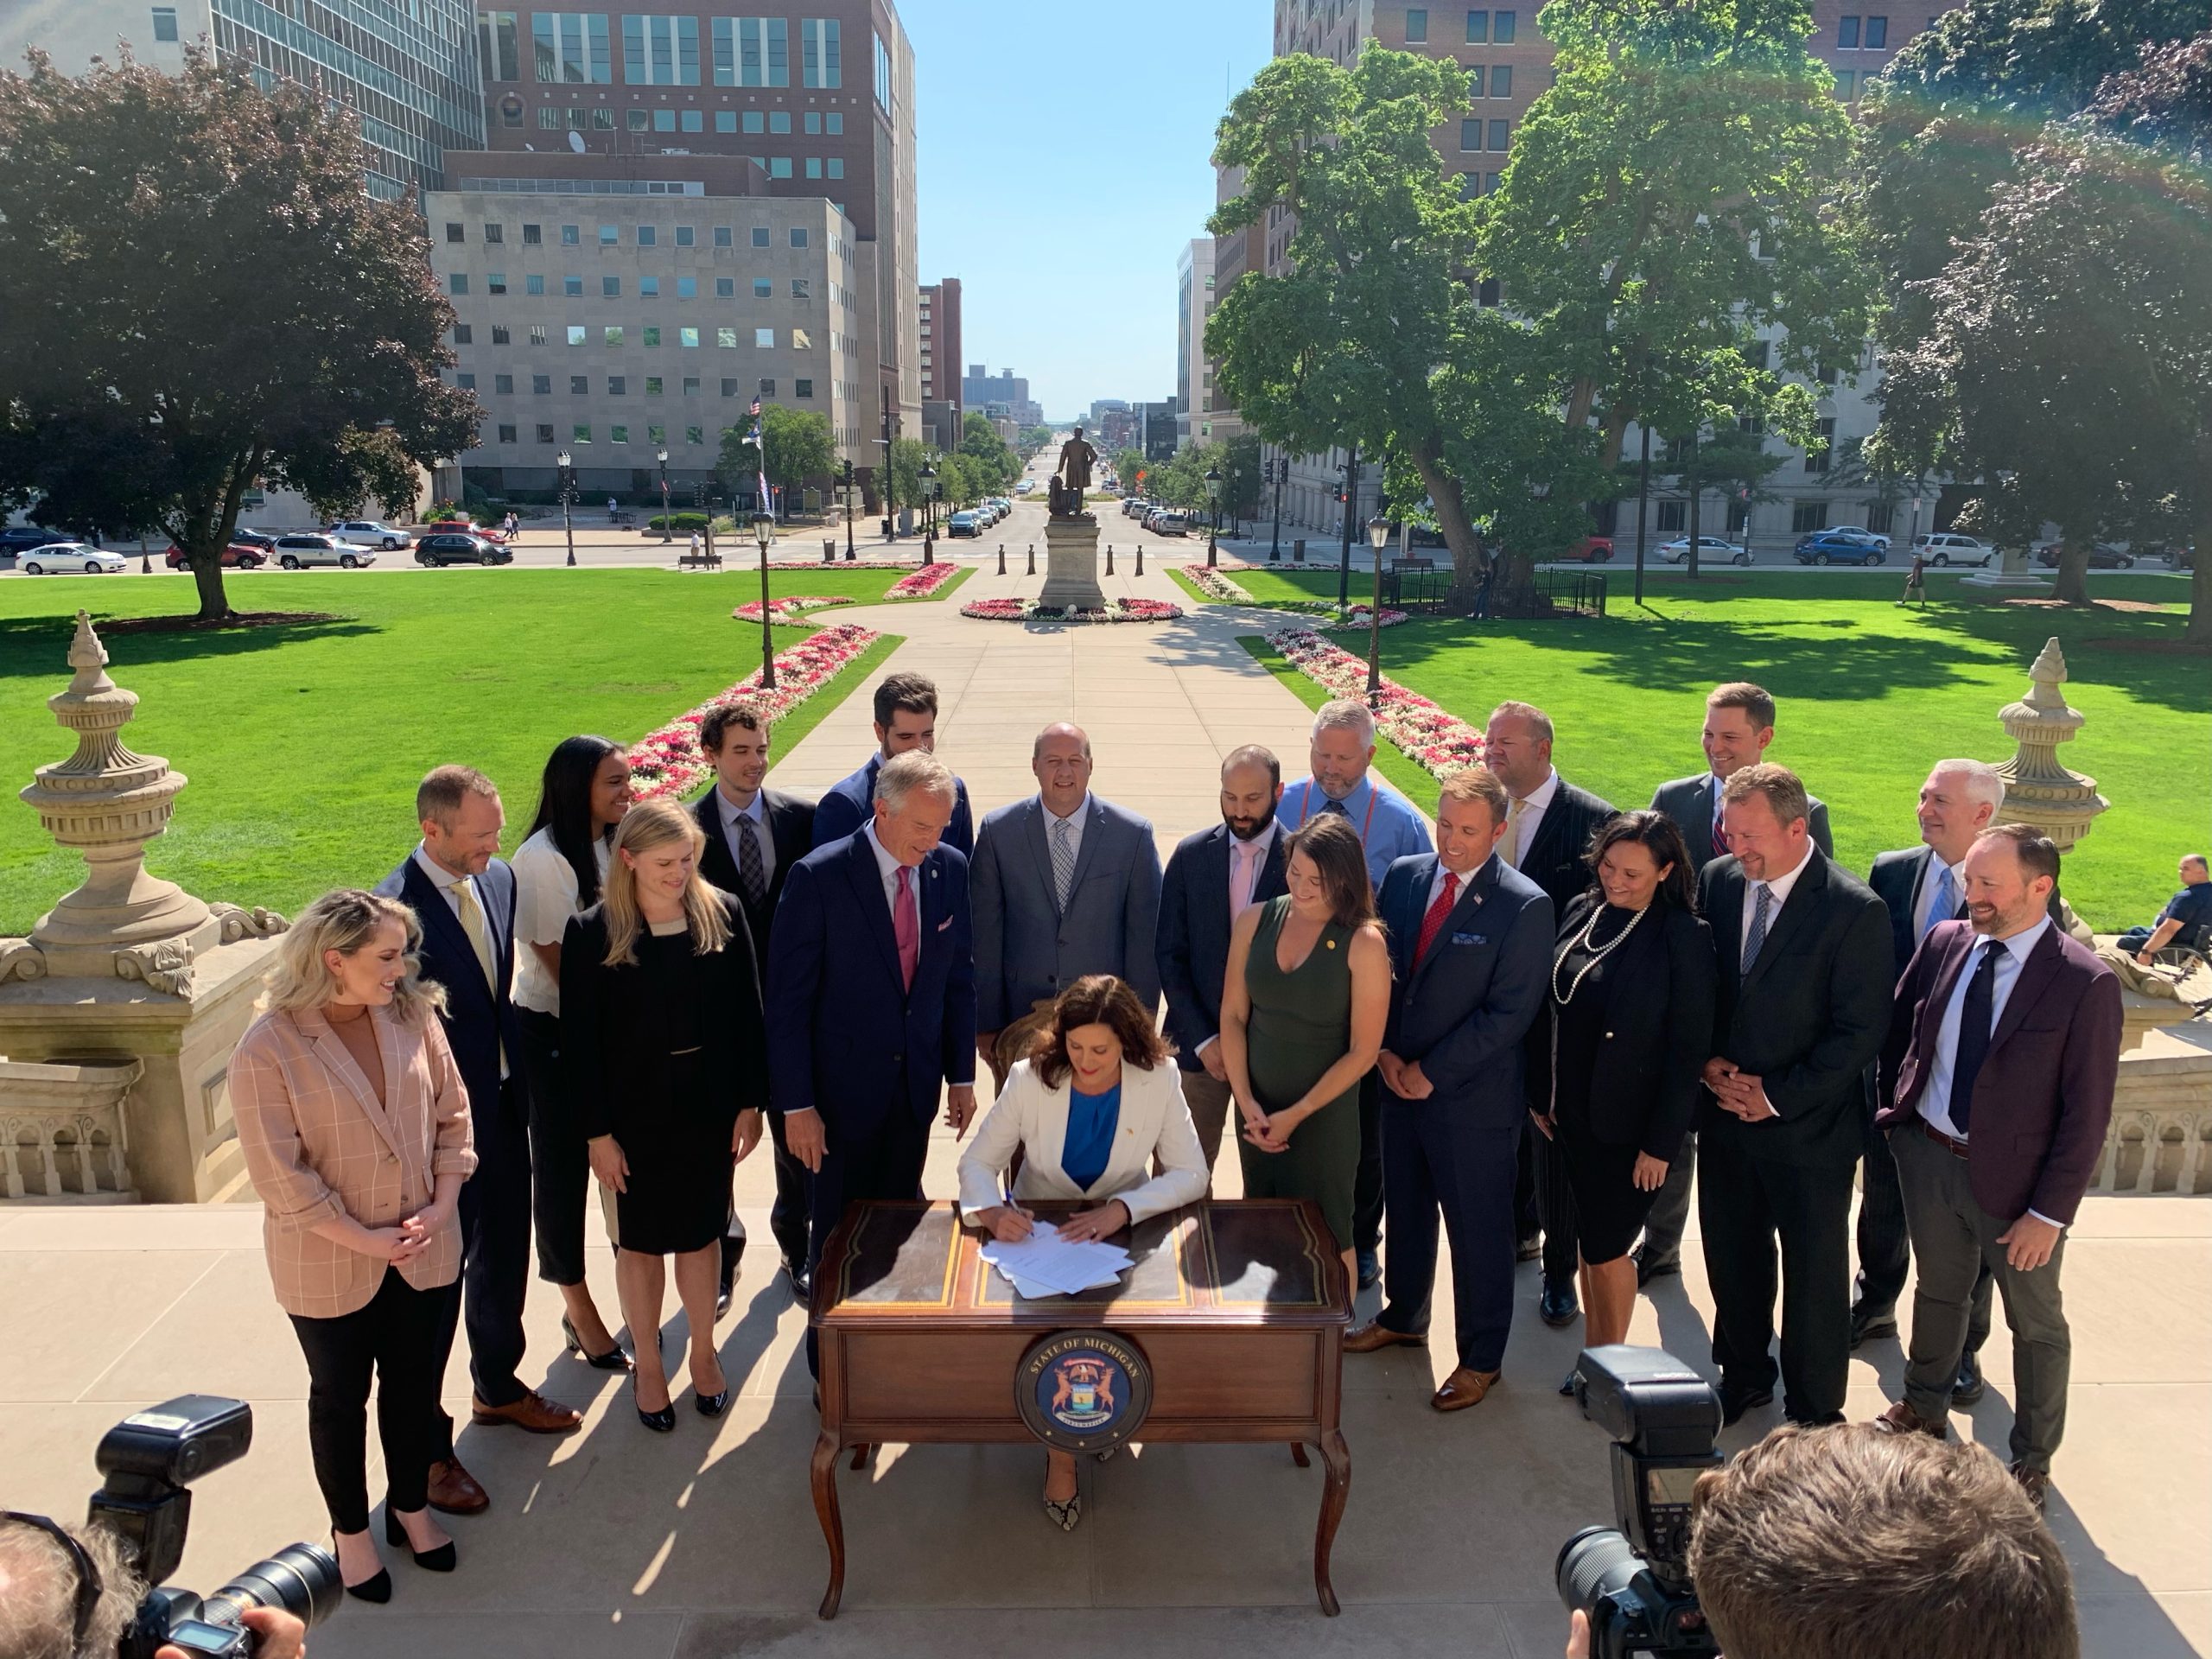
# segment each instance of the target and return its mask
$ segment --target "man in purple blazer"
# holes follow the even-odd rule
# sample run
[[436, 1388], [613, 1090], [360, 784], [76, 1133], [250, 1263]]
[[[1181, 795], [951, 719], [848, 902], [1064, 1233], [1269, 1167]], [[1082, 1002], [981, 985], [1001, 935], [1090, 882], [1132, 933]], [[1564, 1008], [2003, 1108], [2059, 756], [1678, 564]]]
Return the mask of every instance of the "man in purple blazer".
[[1994, 1274], [2014, 1340], [2015, 1416], [2010, 1444], [2013, 1473], [2040, 1507], [2064, 1425], [2071, 1344], [2058, 1287], [2066, 1232], [2099, 1163], [2109, 1124], [2122, 1027], [2120, 988], [2112, 971], [2052, 924], [2045, 908], [2059, 868], [2055, 844], [2029, 826], [2008, 823], [1983, 832], [1963, 864], [1968, 919], [1941, 922], [1923, 938], [1897, 989], [1880, 1072], [1881, 1118], [1896, 1157], [1917, 1275], [1904, 1396], [1878, 1420], [1889, 1431], [1943, 1436], [1975, 1278], [1984, 1262]]

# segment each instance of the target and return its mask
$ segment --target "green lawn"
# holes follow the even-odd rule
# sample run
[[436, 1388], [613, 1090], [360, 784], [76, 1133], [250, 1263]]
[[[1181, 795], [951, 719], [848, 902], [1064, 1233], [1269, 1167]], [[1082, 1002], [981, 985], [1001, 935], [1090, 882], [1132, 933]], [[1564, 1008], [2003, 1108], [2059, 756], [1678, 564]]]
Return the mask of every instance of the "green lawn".
[[[2205, 844], [2212, 797], [2212, 663], [2137, 647], [2179, 639], [2186, 579], [2120, 574], [2094, 579], [2098, 596], [2160, 603], [2158, 612], [2065, 611], [1960, 600], [1957, 577], [1929, 574], [1930, 607], [1910, 613], [1893, 603], [1903, 580], [1897, 572], [1798, 577], [1731, 572], [1692, 583], [1680, 575], [1649, 577], [1643, 608], [1627, 601], [1628, 572], [1611, 572], [1614, 600], [1606, 620], [1487, 623], [1421, 620], [1382, 633], [1385, 672], [1479, 727], [1496, 702], [1513, 696], [1544, 706], [1559, 728], [1556, 760], [1563, 773], [1620, 804], [1646, 803], [1657, 782], [1699, 770], [1703, 693], [1715, 682], [1750, 677], [1775, 693], [1782, 707], [1771, 757], [1798, 770], [1829, 805], [1840, 858], [1862, 873], [1876, 851], [1914, 842], [1913, 798], [1929, 761], [1955, 754], [2004, 761], [2013, 752], [1997, 711], [2027, 690], [2026, 669], [2047, 637], [2059, 637], [2070, 671], [2066, 696], [2087, 723], [2060, 758], [2093, 778], [2113, 805], [2067, 861], [2065, 890], [2079, 911], [2101, 930], [2147, 921], [2174, 887], [2177, 855]], [[1333, 596], [1333, 574], [1233, 572], [1255, 599]], [[1427, 791], [1424, 776], [1394, 753], [1383, 768], [1395, 783]], [[1290, 677], [1310, 703], [1320, 701], [1318, 687]], [[1254, 654], [1287, 674], [1287, 667], [1260, 645]], [[1363, 655], [1363, 634], [1340, 642]]]
[[[742, 678], [760, 663], [758, 627], [731, 620], [731, 607], [759, 594], [757, 573], [626, 570], [473, 569], [365, 575], [332, 572], [235, 575], [227, 586], [239, 609], [333, 612], [336, 621], [216, 633], [115, 634], [106, 639], [113, 678], [143, 699], [124, 739], [138, 752], [162, 754], [190, 779], [168, 833], [152, 845], [148, 868], [205, 898], [269, 905], [289, 912], [330, 886], [380, 879], [413, 842], [412, 793], [423, 771], [446, 760], [477, 765], [502, 785], [512, 851], [526, 827], [544, 757], [562, 737], [588, 730], [632, 740]], [[30, 782], [35, 766], [66, 758], [71, 745], [42, 705], [69, 677], [65, 658], [78, 606], [105, 617], [172, 613], [188, 603], [188, 583], [178, 578], [40, 578], [0, 583], [0, 779], [10, 791]], [[0, 806], [0, 933], [20, 933], [82, 876], [82, 860], [56, 851], [27, 806]], [[899, 638], [892, 634], [777, 728], [778, 749], [785, 752], [855, 688], [866, 684]], [[862, 603], [879, 599], [899, 572], [823, 569], [772, 572], [772, 595], [849, 594]], [[798, 629], [777, 628], [779, 650], [799, 638]], [[844, 612], [827, 610], [809, 620], [834, 624]]]

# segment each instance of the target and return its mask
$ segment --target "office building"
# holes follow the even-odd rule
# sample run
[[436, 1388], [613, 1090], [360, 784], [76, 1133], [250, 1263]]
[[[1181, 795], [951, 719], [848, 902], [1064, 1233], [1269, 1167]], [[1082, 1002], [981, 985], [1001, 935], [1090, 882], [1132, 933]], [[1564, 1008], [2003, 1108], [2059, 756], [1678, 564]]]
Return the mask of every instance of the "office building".
[[922, 399], [945, 402], [955, 409], [953, 426], [957, 429], [963, 404], [960, 368], [964, 360], [962, 326], [962, 284], [958, 277], [946, 277], [919, 289], [918, 315], [919, 373]]
[[1045, 424], [1041, 405], [1031, 399], [1027, 378], [1015, 376], [1011, 369], [1002, 369], [995, 378], [988, 374], [985, 364], [970, 364], [961, 383], [961, 401], [963, 407], [1010, 418], [1020, 428]]
[[[1247, 270], [1266, 270], [1264, 227], [1255, 225], [1232, 235], [1213, 238], [1214, 280], [1211, 299], [1217, 304]], [[1206, 368], [1205, 423], [1211, 427], [1213, 442], [1226, 442], [1245, 429], [1236, 411], [1217, 387], [1212, 378], [1217, 372], [1217, 360], [1209, 357]], [[1217, 168], [1217, 207], [1243, 193], [1245, 170], [1240, 166]]]
[[1177, 403], [1179, 412], [1179, 446], [1213, 441], [1211, 422], [1212, 370], [1204, 349], [1204, 328], [1214, 304], [1214, 242], [1210, 236], [1189, 240], [1179, 257], [1177, 274]]
[[1138, 446], [1147, 462], [1172, 461], [1179, 445], [1180, 436], [1178, 401], [1173, 397], [1160, 401], [1147, 401], [1138, 405]]

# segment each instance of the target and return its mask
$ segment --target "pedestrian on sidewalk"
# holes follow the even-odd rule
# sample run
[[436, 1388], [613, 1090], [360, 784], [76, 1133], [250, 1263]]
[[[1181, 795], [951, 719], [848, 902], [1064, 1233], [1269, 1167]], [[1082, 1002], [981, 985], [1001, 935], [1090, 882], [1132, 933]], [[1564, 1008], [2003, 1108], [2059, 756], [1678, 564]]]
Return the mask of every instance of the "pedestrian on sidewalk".
[[1916, 602], [1923, 609], [1926, 604], [1925, 563], [1923, 555], [1916, 550], [1911, 558], [1904, 594], [1898, 604], [1910, 607]]
[[689, 539], [689, 557], [695, 562], [700, 558], [702, 551], [702, 538], [699, 531], [695, 530], [690, 534]]

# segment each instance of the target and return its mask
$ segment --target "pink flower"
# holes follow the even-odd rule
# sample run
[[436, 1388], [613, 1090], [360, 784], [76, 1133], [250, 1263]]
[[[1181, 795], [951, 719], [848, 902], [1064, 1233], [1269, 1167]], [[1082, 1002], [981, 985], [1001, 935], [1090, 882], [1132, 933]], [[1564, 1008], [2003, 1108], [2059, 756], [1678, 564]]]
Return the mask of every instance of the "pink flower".
[[[1429, 772], [1440, 777], [1484, 759], [1483, 736], [1476, 728], [1386, 677], [1371, 704], [1378, 728], [1398, 747]], [[1292, 626], [1268, 634], [1268, 643], [1301, 671], [1335, 695], [1366, 700], [1364, 661], [1329, 642], [1311, 629]], [[1384, 611], [1384, 626], [1391, 626], [1392, 612]]]
[[1186, 614], [1180, 607], [1165, 601], [1141, 599], [1118, 599], [1107, 609], [1071, 612], [1039, 607], [1032, 601], [1010, 597], [972, 601], [960, 607], [961, 615], [982, 620], [1020, 621], [1035, 618], [1065, 623], [1105, 623], [1165, 621], [1178, 619]]
[[893, 584], [885, 596], [891, 600], [925, 597], [935, 591], [957, 573], [958, 567], [950, 563], [940, 562], [923, 566]]

